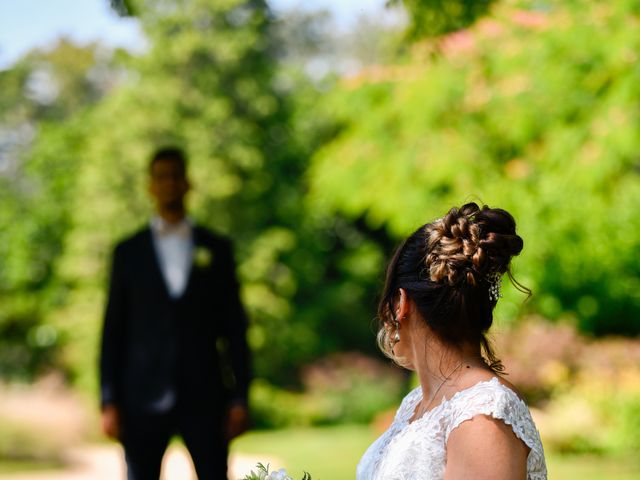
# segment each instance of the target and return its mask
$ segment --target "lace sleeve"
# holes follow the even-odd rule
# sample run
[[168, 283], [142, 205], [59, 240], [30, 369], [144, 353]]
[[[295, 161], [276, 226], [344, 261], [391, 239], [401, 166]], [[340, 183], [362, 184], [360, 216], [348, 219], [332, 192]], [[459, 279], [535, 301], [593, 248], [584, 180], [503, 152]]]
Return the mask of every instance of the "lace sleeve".
[[445, 428], [445, 444], [452, 431], [464, 422], [478, 415], [486, 415], [501, 420], [512, 428], [516, 436], [530, 448], [528, 459], [528, 470], [530, 479], [546, 479], [546, 468], [544, 460], [544, 454], [539, 434], [536, 428], [527, 405], [514, 392], [494, 378], [492, 381], [486, 382], [473, 389], [461, 393], [459, 397], [451, 399], [449, 421]]

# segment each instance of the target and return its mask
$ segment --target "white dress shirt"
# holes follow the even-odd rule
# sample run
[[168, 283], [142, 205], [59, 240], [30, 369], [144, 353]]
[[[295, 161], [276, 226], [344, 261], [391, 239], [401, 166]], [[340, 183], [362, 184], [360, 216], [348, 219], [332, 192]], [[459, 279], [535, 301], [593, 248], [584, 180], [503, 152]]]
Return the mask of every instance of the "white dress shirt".
[[157, 215], [151, 221], [151, 228], [154, 246], [162, 274], [169, 293], [172, 298], [179, 298], [185, 291], [192, 264], [193, 248], [193, 229], [192, 222], [186, 219], [174, 224], [169, 223]]

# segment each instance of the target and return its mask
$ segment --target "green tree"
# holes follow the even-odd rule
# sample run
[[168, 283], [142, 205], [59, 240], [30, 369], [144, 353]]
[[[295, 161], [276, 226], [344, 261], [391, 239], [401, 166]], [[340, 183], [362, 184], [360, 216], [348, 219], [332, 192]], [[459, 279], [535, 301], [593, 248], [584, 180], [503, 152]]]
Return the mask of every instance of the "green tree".
[[513, 211], [526, 243], [522, 258], [515, 261], [516, 276], [535, 291], [533, 299], [521, 308], [523, 298], [510, 289], [500, 307], [499, 317], [513, 319], [525, 311], [536, 311], [552, 319], [573, 318], [586, 332], [640, 334], [640, 261], [640, 221], [634, 211], [640, 196], [637, 159], [640, 143], [636, 105], [640, 99], [640, 85], [634, 52], [638, 49], [637, 2], [618, 1], [605, 4], [597, 2], [555, 2], [545, 14], [537, 10], [538, 2], [520, 2], [520, 9], [506, 4], [469, 29], [439, 39], [443, 55], [425, 62], [417, 50], [414, 59], [344, 83], [331, 100], [344, 129], [315, 156], [309, 174], [312, 181], [310, 200], [319, 210], [364, 219], [373, 228], [383, 228], [397, 239], [451, 207], [473, 199]]
[[56, 356], [62, 340], [54, 327], [45, 323], [46, 313], [62, 303], [66, 286], [58, 281], [57, 262], [63, 249], [65, 235], [69, 227], [74, 185], [74, 171], [78, 166], [82, 140], [82, 120], [85, 110], [98, 101], [109, 88], [117, 74], [111, 67], [111, 55], [97, 45], [79, 47], [62, 38], [51, 50], [31, 52], [7, 70], [0, 72], [0, 107], [4, 113], [0, 126], [0, 217], [3, 228], [0, 235], [0, 377], [27, 378], [56, 363]]
[[409, 14], [410, 24], [407, 33], [409, 37], [414, 40], [426, 37], [434, 37], [469, 27], [479, 18], [487, 13], [496, 0], [391, 0], [387, 3], [391, 5], [402, 3]]

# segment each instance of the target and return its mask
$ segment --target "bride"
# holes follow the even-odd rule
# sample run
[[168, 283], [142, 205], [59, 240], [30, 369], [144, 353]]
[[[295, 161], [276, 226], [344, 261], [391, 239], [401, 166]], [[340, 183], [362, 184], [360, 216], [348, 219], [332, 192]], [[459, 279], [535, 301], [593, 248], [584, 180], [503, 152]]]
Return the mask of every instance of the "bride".
[[442, 218], [418, 228], [397, 250], [388, 268], [386, 282], [378, 312], [381, 326], [378, 336], [380, 348], [401, 366], [416, 372], [420, 385], [405, 397], [389, 429], [366, 451], [357, 468], [357, 480], [438, 480], [442, 479], [541, 480], [547, 478], [544, 454], [539, 435], [527, 407], [512, 385], [500, 375], [503, 368], [484, 335], [494, 320], [492, 313], [500, 294], [499, 288], [502, 274], [506, 273], [516, 286], [525, 291], [510, 275], [509, 261], [522, 250], [523, 240], [516, 234], [514, 218], [506, 211], [469, 203], [459, 209], [453, 208]]

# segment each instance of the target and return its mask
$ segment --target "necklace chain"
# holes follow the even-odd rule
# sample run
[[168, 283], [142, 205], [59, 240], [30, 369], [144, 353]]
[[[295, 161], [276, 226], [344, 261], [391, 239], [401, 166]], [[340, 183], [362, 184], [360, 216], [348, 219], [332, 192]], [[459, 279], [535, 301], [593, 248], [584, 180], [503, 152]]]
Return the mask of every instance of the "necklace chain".
[[432, 396], [426, 406], [418, 410], [422, 410], [421, 414], [415, 416], [415, 420], [419, 418], [426, 413], [434, 401], [442, 387], [451, 377], [464, 363], [464, 358], [446, 377], [442, 380]]

